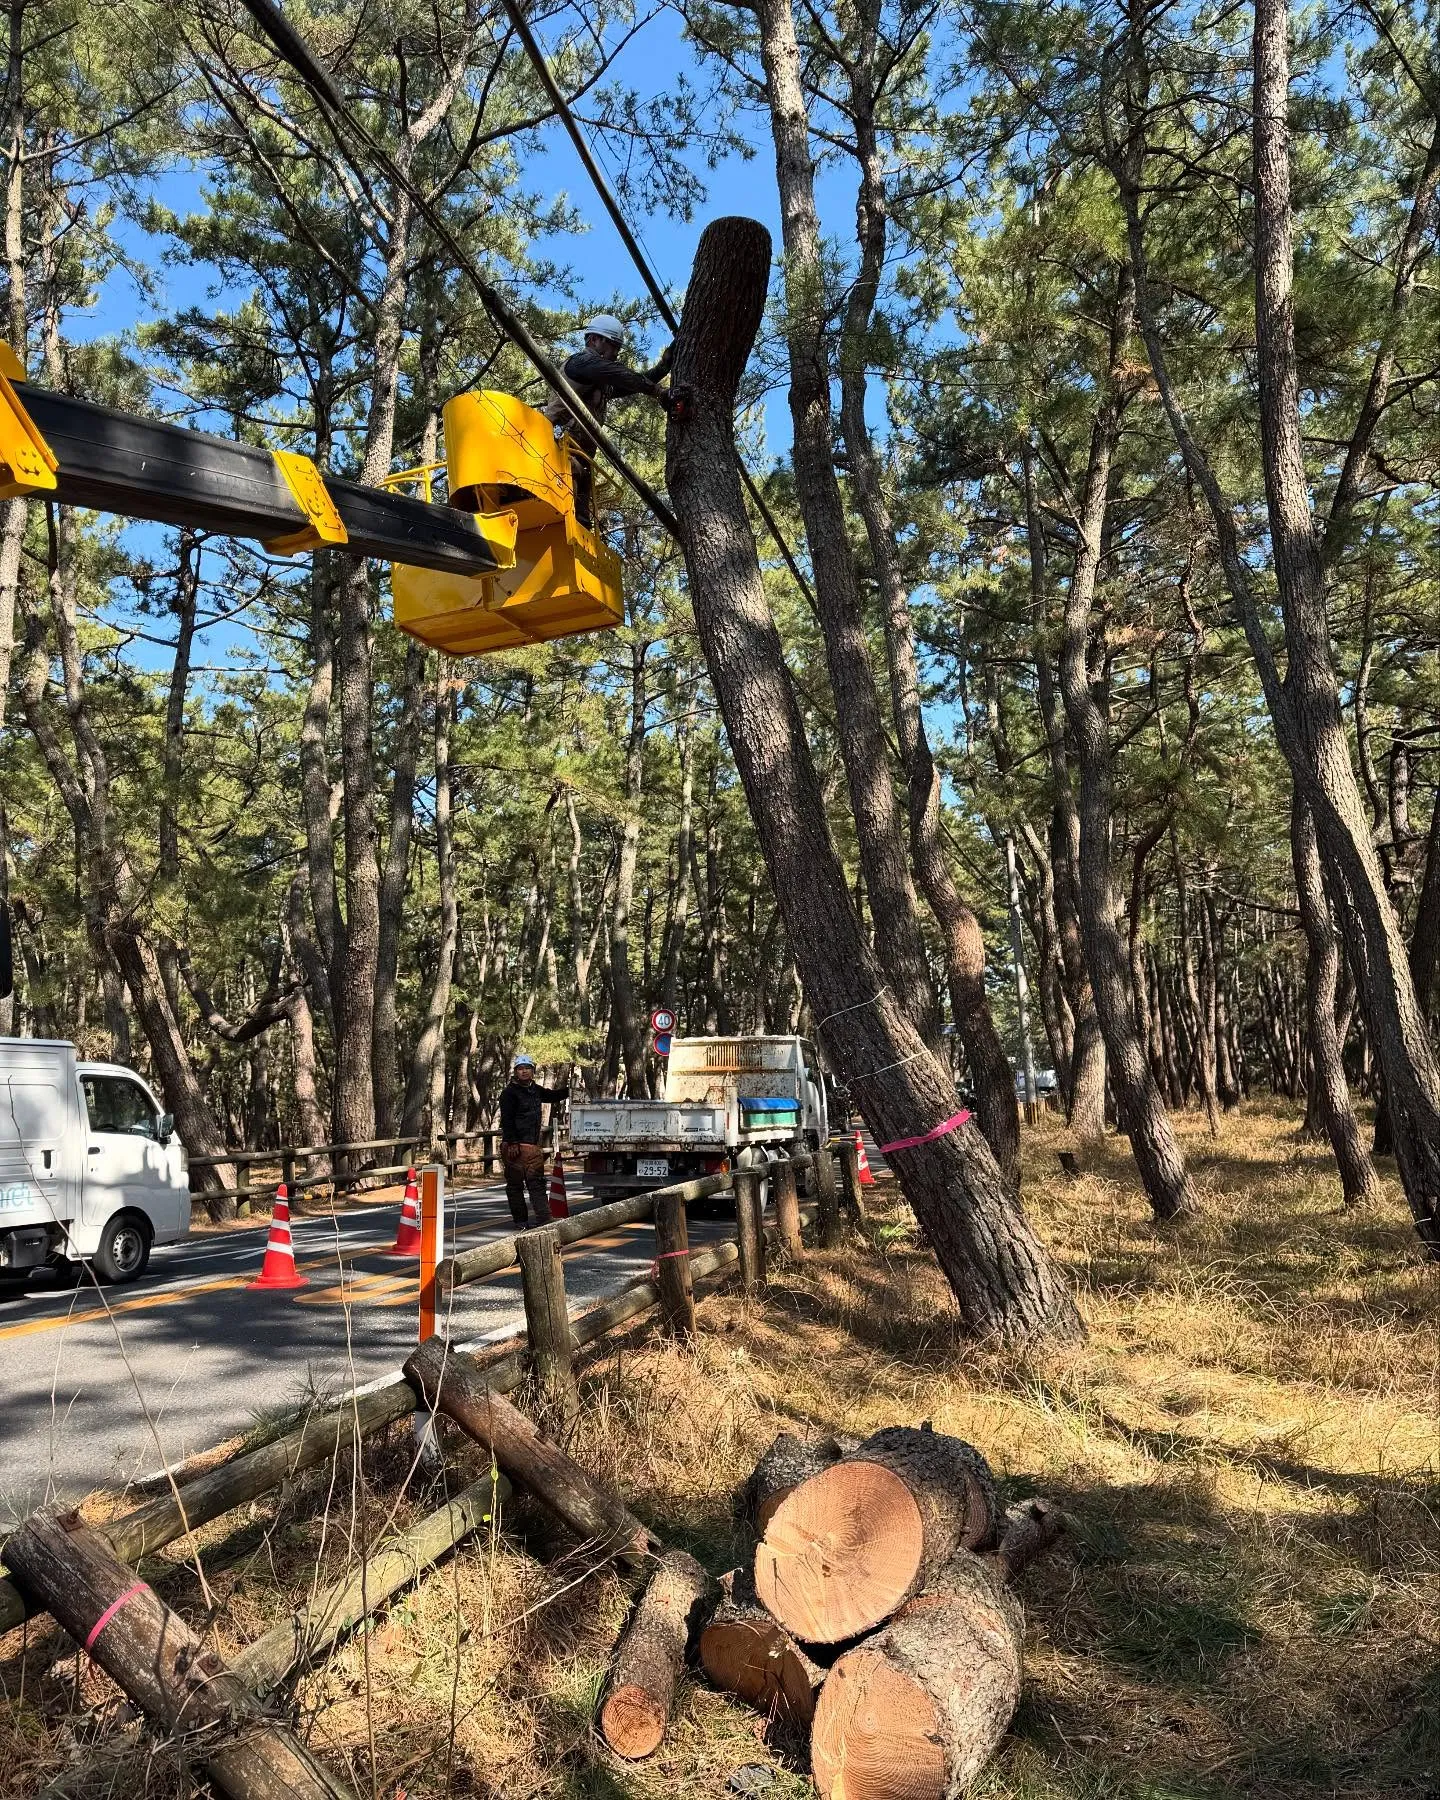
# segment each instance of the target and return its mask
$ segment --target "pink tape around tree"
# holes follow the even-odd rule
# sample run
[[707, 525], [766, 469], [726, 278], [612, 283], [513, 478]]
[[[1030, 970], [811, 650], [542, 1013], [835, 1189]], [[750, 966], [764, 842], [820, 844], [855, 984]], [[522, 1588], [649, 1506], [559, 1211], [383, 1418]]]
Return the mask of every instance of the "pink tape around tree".
[[970, 1120], [972, 1115], [968, 1110], [962, 1109], [925, 1134], [905, 1138], [879, 1146], [879, 1153], [886, 1155], [898, 1151], [922, 1146], [948, 1134]]

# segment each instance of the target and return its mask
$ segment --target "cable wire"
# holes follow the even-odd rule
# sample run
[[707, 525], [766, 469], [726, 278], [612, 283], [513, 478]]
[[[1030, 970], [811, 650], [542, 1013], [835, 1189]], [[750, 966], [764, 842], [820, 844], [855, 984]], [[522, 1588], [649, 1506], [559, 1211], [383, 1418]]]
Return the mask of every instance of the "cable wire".
[[291, 67], [327, 117], [343, 150], [346, 132], [375, 161], [386, 176], [408, 198], [451, 255], [458, 270], [469, 280], [495, 326], [519, 348], [641, 500], [672, 535], [678, 537], [678, 524], [668, 505], [630, 463], [560, 370], [548, 358], [526, 326], [484, 276], [426, 196], [352, 112], [299, 32], [287, 21], [274, 0], [242, 0], [245, 7], [279, 55]]
[[[522, 9], [521, 0], [502, 0], [502, 5], [566, 131], [589, 178], [668, 328], [678, 332], [679, 323], [670, 302], [625, 216], [570, 107], [557, 84]], [[743, 462], [737, 457], [744, 484], [790, 572], [812, 610], [818, 610], [814, 594], [758, 486]]]

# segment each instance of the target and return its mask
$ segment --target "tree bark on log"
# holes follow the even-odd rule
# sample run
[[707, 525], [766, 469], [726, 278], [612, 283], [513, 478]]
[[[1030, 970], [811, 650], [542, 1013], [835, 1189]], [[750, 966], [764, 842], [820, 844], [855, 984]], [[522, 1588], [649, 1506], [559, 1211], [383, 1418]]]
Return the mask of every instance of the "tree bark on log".
[[762, 1535], [775, 1511], [797, 1486], [840, 1460], [846, 1448], [834, 1437], [805, 1440], [782, 1430], [762, 1456], [742, 1489], [742, 1512], [758, 1536]]
[[769, 1719], [808, 1726], [814, 1715], [816, 1695], [826, 1672], [808, 1656], [760, 1602], [749, 1574], [737, 1569], [721, 1578], [721, 1601], [700, 1636], [698, 1650], [702, 1667], [711, 1684], [746, 1701]]
[[1007, 1511], [1001, 1540], [993, 1559], [1003, 1580], [1010, 1583], [1031, 1562], [1050, 1548], [1066, 1528], [1066, 1517], [1060, 1507], [1052, 1500], [1036, 1497]]
[[[686, 418], [671, 418], [667, 435], [667, 469], [702, 647], [805, 990], [834, 1064], [858, 1093], [865, 1120], [879, 1142], [924, 1137], [950, 1122], [960, 1109], [953, 1082], [908, 1019], [867, 946], [826, 824], [823, 798], [780, 640], [763, 587], [735, 458], [733, 419], [737, 387], [763, 310], [770, 260], [770, 235], [755, 221], [731, 218], [713, 222], [702, 239], [676, 344], [674, 381], [693, 395]], [[888, 1158], [952, 1286], [968, 1331], [1014, 1341], [1048, 1335], [1063, 1340], [1084, 1336], [1078, 1312], [977, 1128], [965, 1123]]]
[[219, 1791], [238, 1800], [352, 1800], [351, 1791], [327, 1772], [287, 1726], [265, 1715], [249, 1690], [155, 1594], [115, 1557], [100, 1535], [81, 1525], [69, 1530], [57, 1517], [36, 1515], [7, 1541], [7, 1559], [17, 1580], [111, 1676], [148, 1717], [174, 1735], [195, 1738], [195, 1756]]
[[896, 1427], [875, 1434], [844, 1459], [797, 1486], [775, 1510], [755, 1555], [755, 1583], [760, 1600], [793, 1635], [808, 1643], [837, 1643], [879, 1626], [941, 1570], [960, 1548], [983, 1551], [995, 1543], [999, 1511], [993, 1478], [983, 1456], [961, 1440], [924, 1430]]
[[963, 1552], [880, 1632], [838, 1659], [827, 1678], [817, 1705], [812, 1736], [812, 1771], [823, 1800], [954, 1800], [990, 1758], [1012, 1718], [1021, 1689], [1023, 1617], [1018, 1603], [984, 1560]]
[[468, 1355], [452, 1350], [439, 1337], [431, 1337], [408, 1359], [403, 1372], [432, 1409], [444, 1412], [493, 1455], [497, 1464], [511, 1479], [537, 1496], [576, 1534], [626, 1563], [644, 1558], [652, 1544], [651, 1536], [617, 1496], [597, 1483], [570, 1458], [550, 1442], [509, 1402], [486, 1386], [485, 1374]]
[[712, 1578], [694, 1558], [682, 1551], [669, 1551], [661, 1558], [619, 1643], [600, 1713], [600, 1729], [611, 1748], [630, 1761], [650, 1756], [662, 1740], [672, 1708], [676, 1686], [694, 1628], [714, 1589]]

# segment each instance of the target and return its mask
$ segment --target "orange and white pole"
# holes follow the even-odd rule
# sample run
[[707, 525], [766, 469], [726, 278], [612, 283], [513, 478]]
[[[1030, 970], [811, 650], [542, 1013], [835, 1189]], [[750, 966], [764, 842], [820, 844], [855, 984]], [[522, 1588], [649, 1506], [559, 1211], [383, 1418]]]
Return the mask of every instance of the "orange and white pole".
[[439, 1167], [427, 1167], [420, 1172], [420, 1235], [419, 1341], [423, 1343], [436, 1332], [436, 1271], [443, 1256], [444, 1170]]
[[[421, 1344], [436, 1333], [437, 1320], [436, 1272], [444, 1252], [444, 1168], [428, 1166], [420, 1172], [420, 1235], [419, 1340]], [[440, 1462], [438, 1445], [432, 1427], [432, 1414], [422, 1407], [414, 1415], [414, 1430], [422, 1463], [429, 1469]]]

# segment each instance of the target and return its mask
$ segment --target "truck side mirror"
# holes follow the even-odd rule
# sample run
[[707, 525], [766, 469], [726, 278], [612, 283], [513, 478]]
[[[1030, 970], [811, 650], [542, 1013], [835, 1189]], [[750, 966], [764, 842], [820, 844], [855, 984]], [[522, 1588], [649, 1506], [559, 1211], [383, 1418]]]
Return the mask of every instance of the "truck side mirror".
[[157, 1140], [163, 1146], [167, 1145], [174, 1134], [175, 1126], [174, 1115], [169, 1112], [162, 1112], [159, 1117], [157, 1127]]

